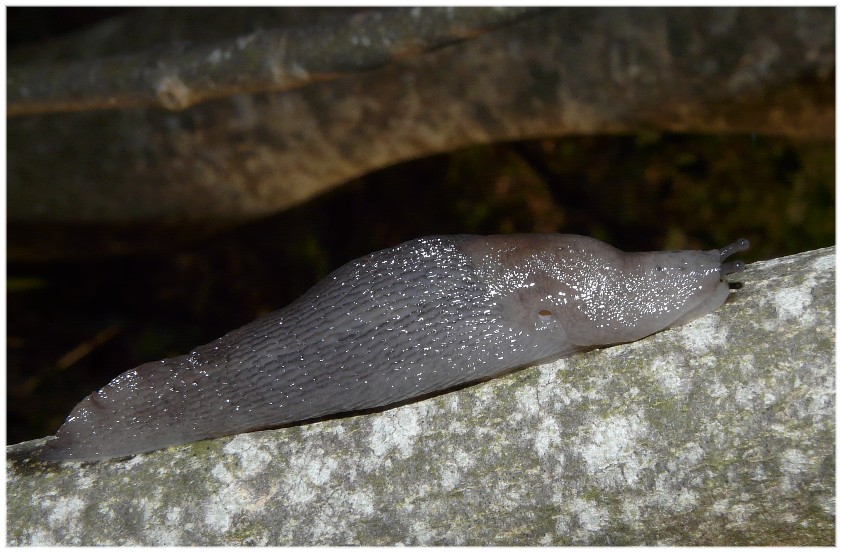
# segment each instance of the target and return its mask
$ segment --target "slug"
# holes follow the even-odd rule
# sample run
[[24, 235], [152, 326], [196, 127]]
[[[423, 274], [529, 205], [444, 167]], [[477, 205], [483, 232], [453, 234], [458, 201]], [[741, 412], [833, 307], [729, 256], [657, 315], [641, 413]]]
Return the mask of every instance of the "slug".
[[484, 236], [458, 235], [420, 238], [356, 259], [334, 271], [289, 306], [236, 330], [188, 354], [142, 365], [123, 373], [79, 403], [41, 453], [43, 459], [85, 461], [121, 457], [185, 443], [390, 405], [499, 375], [519, 367], [607, 345], [633, 341], [705, 315], [722, 305], [730, 292], [725, 276], [742, 271], [744, 263], [723, 261], [732, 254], [747, 249], [750, 243], [743, 238], [719, 250], [627, 253], [590, 237], [554, 234], [535, 234]]

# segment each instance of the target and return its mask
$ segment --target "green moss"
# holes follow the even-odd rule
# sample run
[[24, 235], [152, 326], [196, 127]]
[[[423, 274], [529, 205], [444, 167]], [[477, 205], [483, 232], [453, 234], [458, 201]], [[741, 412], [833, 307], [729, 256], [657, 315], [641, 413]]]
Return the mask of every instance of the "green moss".
[[603, 497], [603, 493], [602, 489], [596, 487], [592, 487], [584, 491], [582, 495], [582, 499], [585, 500], [593, 501], [598, 503]]

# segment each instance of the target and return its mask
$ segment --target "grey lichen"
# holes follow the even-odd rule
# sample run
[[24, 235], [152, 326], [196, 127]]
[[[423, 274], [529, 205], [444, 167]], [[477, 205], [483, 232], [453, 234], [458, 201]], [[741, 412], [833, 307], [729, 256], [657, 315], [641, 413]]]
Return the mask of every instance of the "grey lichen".
[[479, 385], [379, 413], [201, 442], [121, 460], [81, 464], [45, 464], [34, 457], [43, 440], [7, 447], [8, 545], [364, 544], [368, 545], [753, 544], [830, 544], [834, 542], [834, 247], [749, 266], [741, 279], [745, 284], [722, 309], [693, 323], [640, 341], [537, 366]]

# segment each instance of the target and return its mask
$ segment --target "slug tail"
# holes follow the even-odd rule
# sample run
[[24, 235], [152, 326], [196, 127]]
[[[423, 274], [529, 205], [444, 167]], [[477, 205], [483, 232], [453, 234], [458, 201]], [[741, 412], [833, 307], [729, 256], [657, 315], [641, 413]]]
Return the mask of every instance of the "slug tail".
[[56, 433], [55, 438], [47, 442], [41, 453], [41, 459], [53, 461], [86, 461], [126, 456], [204, 438], [205, 429], [197, 424], [187, 425], [185, 412], [197, 406], [190, 390], [200, 372], [188, 370], [189, 363], [185, 355], [143, 365], [120, 375], [103, 388], [89, 395], [76, 406]]

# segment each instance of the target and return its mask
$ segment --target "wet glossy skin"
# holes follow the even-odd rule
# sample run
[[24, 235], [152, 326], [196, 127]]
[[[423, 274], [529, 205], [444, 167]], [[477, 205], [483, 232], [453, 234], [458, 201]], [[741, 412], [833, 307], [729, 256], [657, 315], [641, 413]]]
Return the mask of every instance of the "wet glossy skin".
[[729, 292], [724, 276], [742, 269], [741, 263], [722, 263], [724, 258], [749, 246], [743, 239], [721, 250], [642, 253], [624, 253], [597, 240], [579, 236], [578, 235], [440, 236], [418, 239], [357, 259], [340, 268], [287, 307], [182, 356], [142, 365], [126, 372], [79, 403], [41, 455], [50, 460], [95, 460], [128, 455], [208, 438], [265, 428], [341, 413], [384, 406], [504, 373], [514, 368], [605, 345], [635, 340], [709, 313], [725, 301]]

